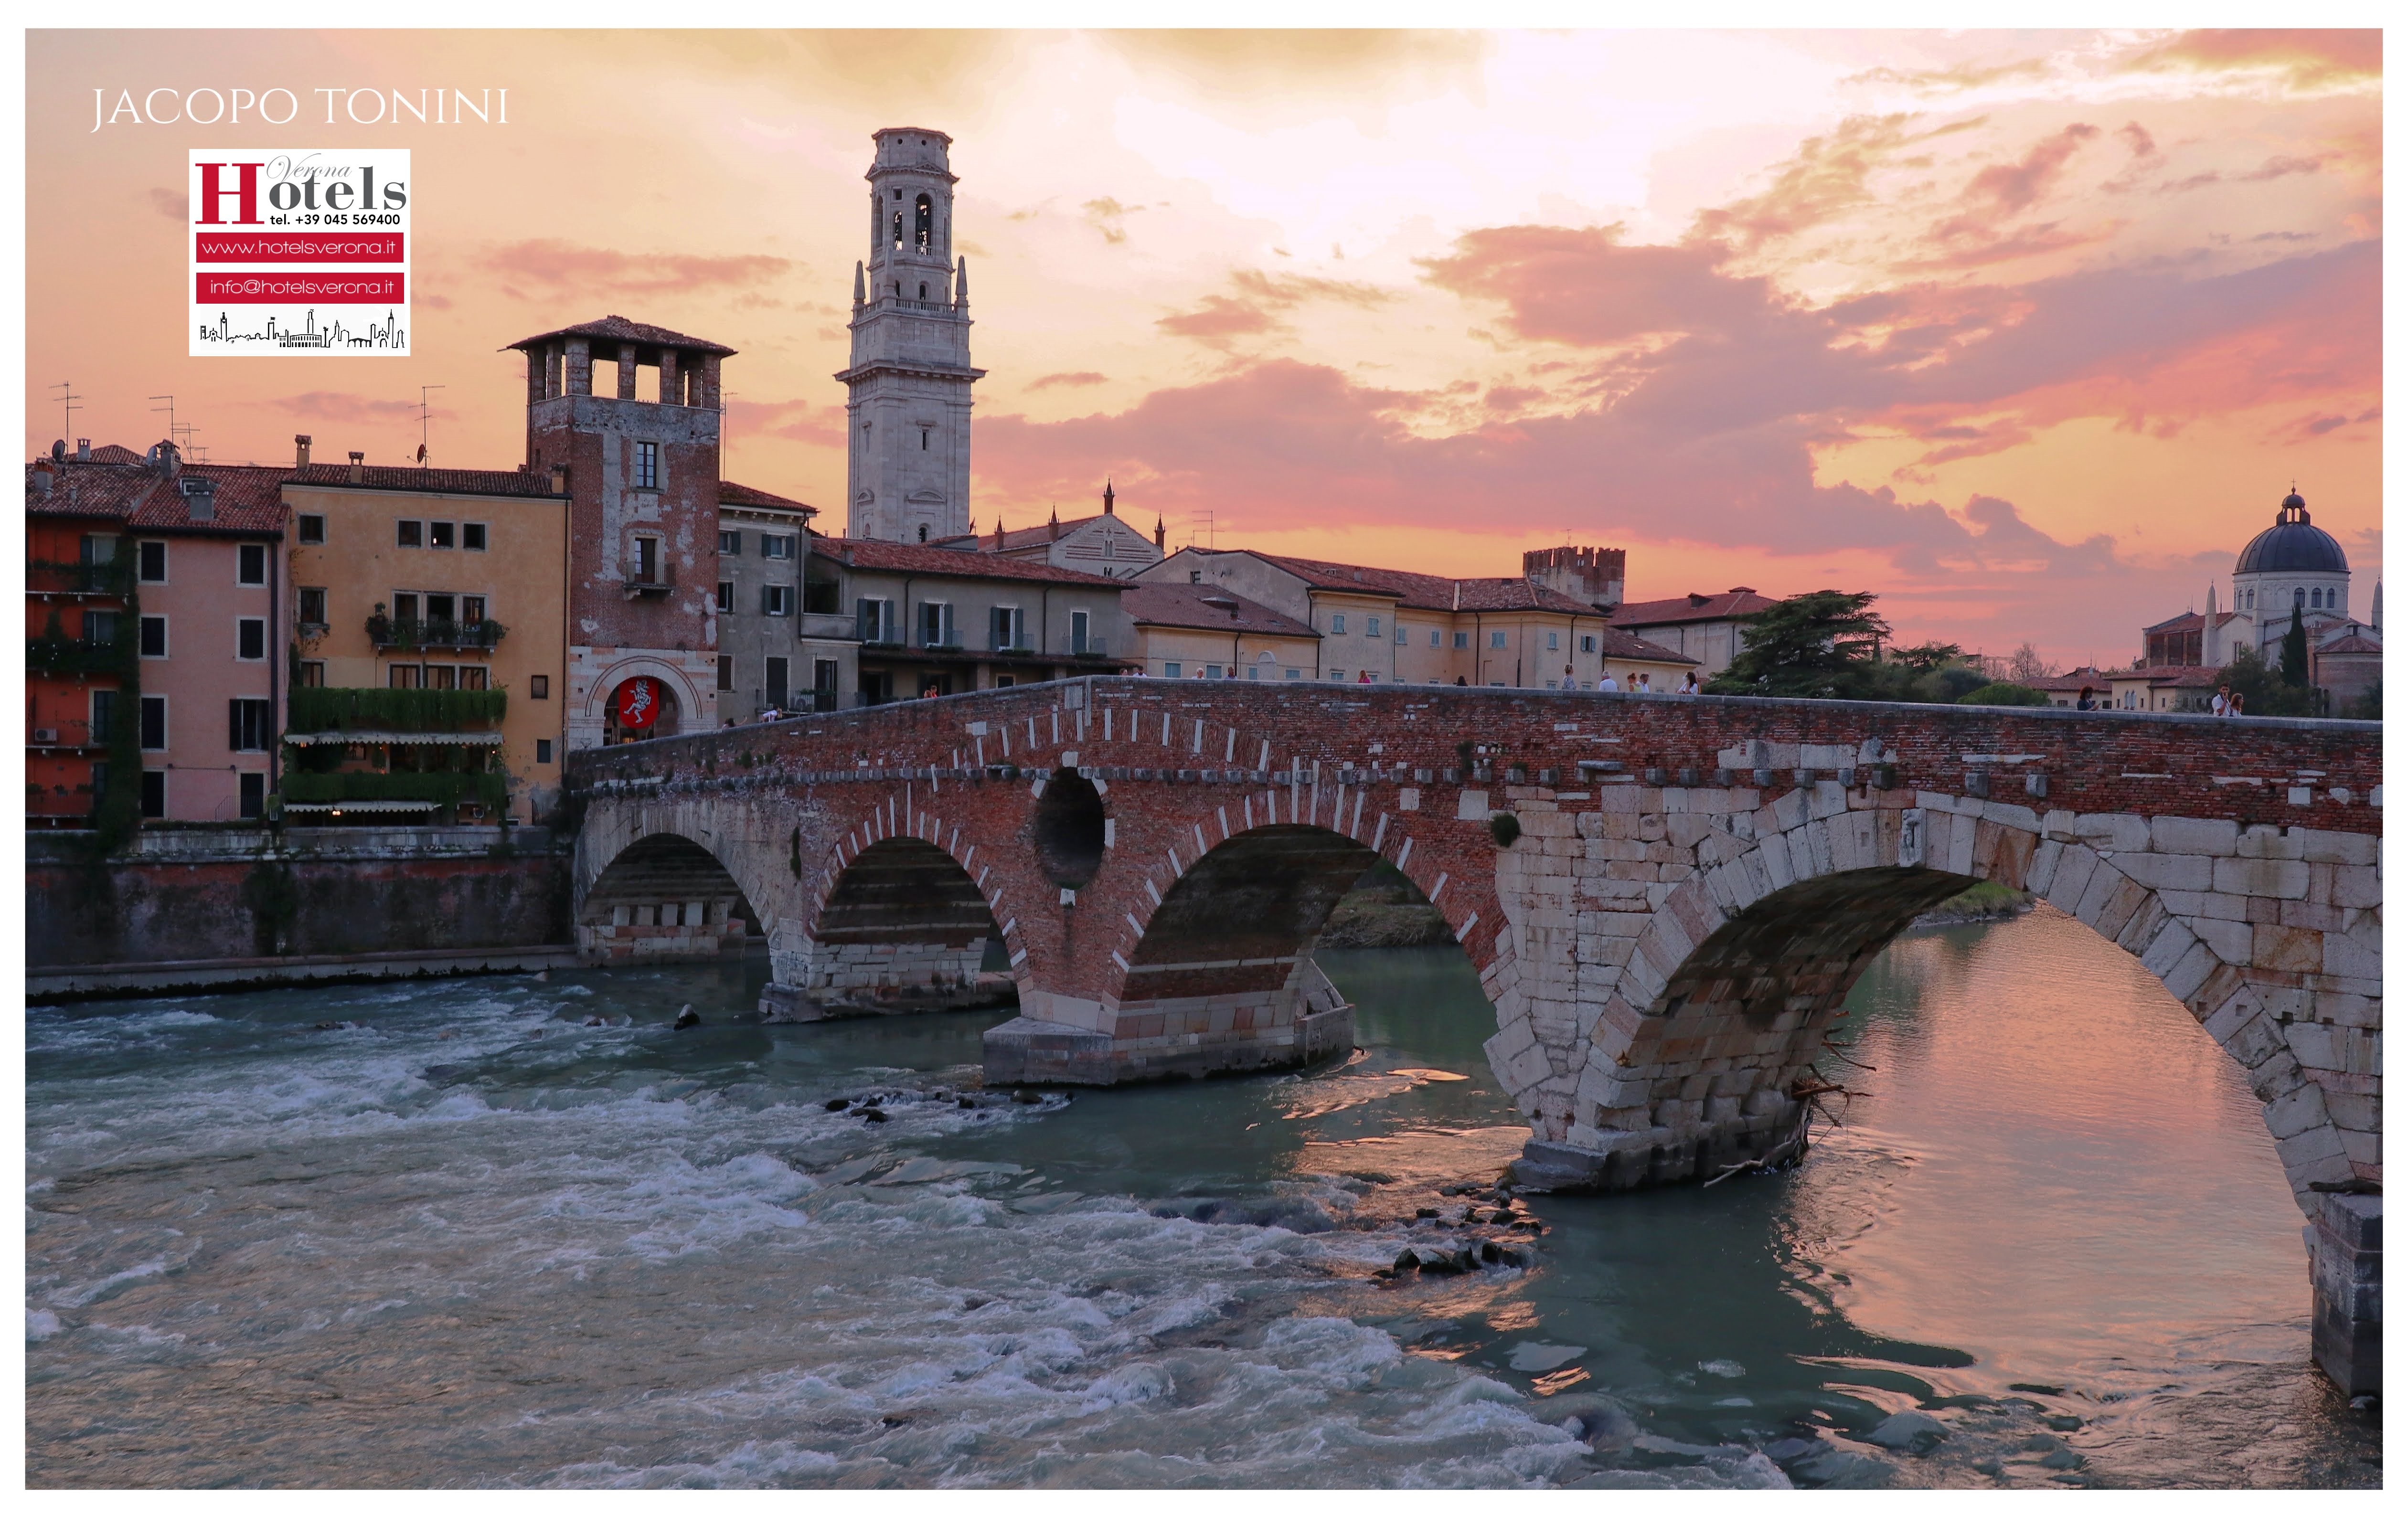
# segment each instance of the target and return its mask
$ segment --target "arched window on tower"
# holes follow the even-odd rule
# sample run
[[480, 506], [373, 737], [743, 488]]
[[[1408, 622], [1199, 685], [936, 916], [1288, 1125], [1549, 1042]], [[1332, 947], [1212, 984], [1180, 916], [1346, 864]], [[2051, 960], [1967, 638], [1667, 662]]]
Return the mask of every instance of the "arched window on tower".
[[2303, 588], [2295, 588], [2294, 594], [2294, 607], [2305, 607], [2306, 593]]
[[930, 198], [926, 193], [916, 196], [914, 207], [913, 247], [916, 251], [925, 253], [931, 250], [933, 233], [933, 209]]
[[894, 250], [901, 250], [904, 245], [904, 222], [903, 213], [898, 209], [894, 214], [892, 220], [892, 246]]

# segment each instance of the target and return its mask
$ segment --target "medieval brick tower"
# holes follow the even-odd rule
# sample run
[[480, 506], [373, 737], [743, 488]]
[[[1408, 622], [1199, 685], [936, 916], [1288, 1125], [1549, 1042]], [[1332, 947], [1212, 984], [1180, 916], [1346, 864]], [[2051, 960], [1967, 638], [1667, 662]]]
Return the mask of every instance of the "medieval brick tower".
[[870, 256], [855, 268], [850, 366], [836, 377], [849, 386], [849, 536], [915, 543], [970, 532], [968, 492], [972, 383], [984, 373], [969, 364], [966, 261], [952, 256], [954, 177], [948, 168], [949, 136], [922, 128], [888, 128], [874, 133], [875, 157], [867, 176], [871, 187]]
[[[571, 750], [621, 739], [716, 728], [720, 364], [735, 350], [613, 315], [512, 343], [528, 359], [527, 470], [567, 498], [569, 554], [566, 588], [568, 637], [564, 738]], [[655, 381], [638, 384], [644, 368], [654, 370]]]

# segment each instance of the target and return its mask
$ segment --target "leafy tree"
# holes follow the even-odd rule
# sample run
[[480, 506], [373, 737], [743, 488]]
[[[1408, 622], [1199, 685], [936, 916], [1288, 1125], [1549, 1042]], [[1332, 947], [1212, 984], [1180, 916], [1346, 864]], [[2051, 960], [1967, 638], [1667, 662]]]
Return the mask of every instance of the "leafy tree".
[[2382, 680], [2379, 679], [2348, 705], [2344, 713], [2349, 719], [2382, 720]]
[[2236, 653], [2232, 662], [2220, 671], [2219, 680], [2242, 699], [2243, 715], [2303, 717], [2323, 715], [2320, 692], [2291, 684], [2265, 664], [2254, 649], [2243, 648]]
[[1742, 649], [1730, 665], [1706, 687], [1712, 693], [1828, 698], [1863, 698], [1875, 679], [1878, 642], [1891, 632], [1887, 622], [1870, 609], [1875, 594], [1826, 590], [1792, 596], [1752, 618], [1742, 630]]
[[2048, 705], [2048, 695], [2042, 691], [2011, 681], [1994, 681], [1957, 698], [1956, 703], [1966, 705], [2019, 707], [2032, 707]]
[[2296, 599], [2292, 607], [2290, 624], [2283, 638], [2281, 669], [2283, 680], [2293, 688], [2305, 689], [2309, 682], [2307, 638], [2300, 605]]

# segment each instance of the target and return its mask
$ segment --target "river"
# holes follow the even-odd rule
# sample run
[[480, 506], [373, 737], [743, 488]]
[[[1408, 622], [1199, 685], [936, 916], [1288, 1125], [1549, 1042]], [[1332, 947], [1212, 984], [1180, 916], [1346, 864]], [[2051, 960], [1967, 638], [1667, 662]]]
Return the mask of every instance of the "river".
[[[1354, 1060], [1316, 1073], [1077, 1093], [1026, 1105], [976, 1087], [982, 1013], [767, 1026], [752, 1020], [760, 964], [323, 988], [33, 1010], [28, 1018], [27, 1475], [33, 1486], [2379, 1486], [2379, 1431], [2309, 1368], [2301, 1226], [2250, 1093], [2224, 1056], [2137, 964], [2046, 908], [2014, 922], [1910, 933], [1875, 965], [1850, 999], [1849, 1099], [1796, 1171], [1611, 1197], [1526, 1196], [1522, 1231], [1450, 1225], [1526, 1135], [1479, 1050], [1493, 1023], [1469, 968], [1451, 948], [1324, 954], [1361, 1013]], [[1380, 1279], [1404, 1246], [1478, 1235], [1527, 1250], [1531, 1265]]]

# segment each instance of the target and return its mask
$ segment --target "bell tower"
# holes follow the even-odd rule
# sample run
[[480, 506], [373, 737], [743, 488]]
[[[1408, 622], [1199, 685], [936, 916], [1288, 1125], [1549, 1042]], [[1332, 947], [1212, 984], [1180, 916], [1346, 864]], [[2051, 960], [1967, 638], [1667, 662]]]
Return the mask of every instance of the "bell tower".
[[920, 128], [885, 128], [873, 134], [869, 256], [855, 271], [850, 365], [836, 377], [849, 387], [848, 536], [905, 543], [968, 534], [971, 385], [984, 374], [969, 363], [966, 261], [953, 256], [953, 198], [946, 134]]

